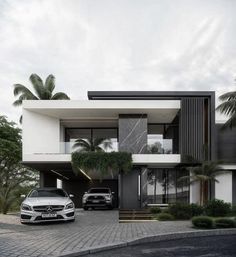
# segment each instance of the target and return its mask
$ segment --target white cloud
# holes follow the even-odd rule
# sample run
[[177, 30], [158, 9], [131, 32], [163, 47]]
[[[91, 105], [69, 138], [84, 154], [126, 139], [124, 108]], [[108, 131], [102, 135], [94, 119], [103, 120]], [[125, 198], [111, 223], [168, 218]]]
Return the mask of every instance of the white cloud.
[[220, 0], [216, 1], [205, 0], [195, 1], [182, 0], [176, 1], [161, 1], [123, 0], [119, 1], [105, 0], [34, 0], [11, 0], [0, 2], [0, 111], [16, 121], [20, 113], [20, 109], [12, 106], [14, 99], [12, 92], [12, 84], [21, 83], [29, 86], [28, 78], [31, 73], [36, 73], [45, 79], [47, 75], [53, 73], [56, 77], [57, 91], [65, 91], [74, 99], [86, 98], [87, 90], [216, 90], [218, 95], [235, 87], [234, 83], [236, 60], [236, 38], [234, 33], [236, 22], [234, 11], [236, 7], [236, 2]]

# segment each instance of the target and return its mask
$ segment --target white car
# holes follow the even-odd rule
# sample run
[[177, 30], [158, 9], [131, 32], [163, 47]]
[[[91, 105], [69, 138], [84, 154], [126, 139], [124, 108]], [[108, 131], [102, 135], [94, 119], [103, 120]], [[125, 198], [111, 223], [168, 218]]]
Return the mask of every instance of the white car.
[[20, 215], [21, 219], [21, 223], [35, 223], [51, 221], [75, 221], [75, 207], [73, 202], [71, 199], [74, 195], [68, 195], [63, 189], [53, 188], [39, 188], [37, 189], [33, 189], [26, 197], [23, 195], [21, 196], [25, 198], [21, 205]]

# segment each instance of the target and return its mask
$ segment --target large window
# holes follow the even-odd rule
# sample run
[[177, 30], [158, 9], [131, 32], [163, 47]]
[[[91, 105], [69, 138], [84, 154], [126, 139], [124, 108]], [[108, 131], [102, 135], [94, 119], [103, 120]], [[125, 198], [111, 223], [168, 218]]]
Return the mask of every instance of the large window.
[[76, 142], [78, 142], [78, 140], [83, 141], [89, 145], [93, 144], [95, 146], [97, 145], [102, 149], [107, 152], [116, 151], [118, 151], [118, 145], [117, 128], [66, 128], [65, 133], [66, 148], [66, 152], [69, 153], [75, 150], [81, 151], [84, 148], [81, 146], [77, 146], [76, 148]]
[[188, 174], [188, 172], [186, 171], [175, 169], [157, 168], [157, 169], [153, 168], [148, 170], [147, 192], [148, 202], [150, 204], [163, 204], [179, 202], [189, 202], [189, 186], [187, 182], [179, 181], [179, 178]]
[[148, 144], [147, 149], [147, 153], [152, 154], [174, 154], [178, 153], [179, 143], [179, 129], [178, 124], [149, 124], [148, 127], [148, 135], [147, 142]]

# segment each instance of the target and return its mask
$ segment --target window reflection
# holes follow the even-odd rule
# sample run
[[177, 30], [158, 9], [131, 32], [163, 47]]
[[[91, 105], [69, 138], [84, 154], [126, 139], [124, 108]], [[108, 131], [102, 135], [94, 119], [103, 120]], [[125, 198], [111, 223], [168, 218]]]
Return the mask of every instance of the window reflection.
[[188, 174], [186, 171], [179, 170], [177, 169], [153, 168], [148, 170], [148, 182], [147, 186], [148, 204], [163, 204], [179, 202], [189, 202], [189, 185], [185, 182], [179, 182], [179, 178]]

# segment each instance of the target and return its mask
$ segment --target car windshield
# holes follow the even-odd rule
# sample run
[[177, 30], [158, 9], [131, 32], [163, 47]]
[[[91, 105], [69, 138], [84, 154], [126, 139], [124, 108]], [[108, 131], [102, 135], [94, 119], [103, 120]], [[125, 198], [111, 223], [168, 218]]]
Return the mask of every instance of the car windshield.
[[34, 191], [33, 189], [29, 195], [29, 197], [67, 197], [67, 195], [64, 190], [60, 189], [35, 189]]
[[107, 188], [93, 188], [89, 190], [89, 193], [104, 193], [109, 194], [110, 192], [111, 191]]

